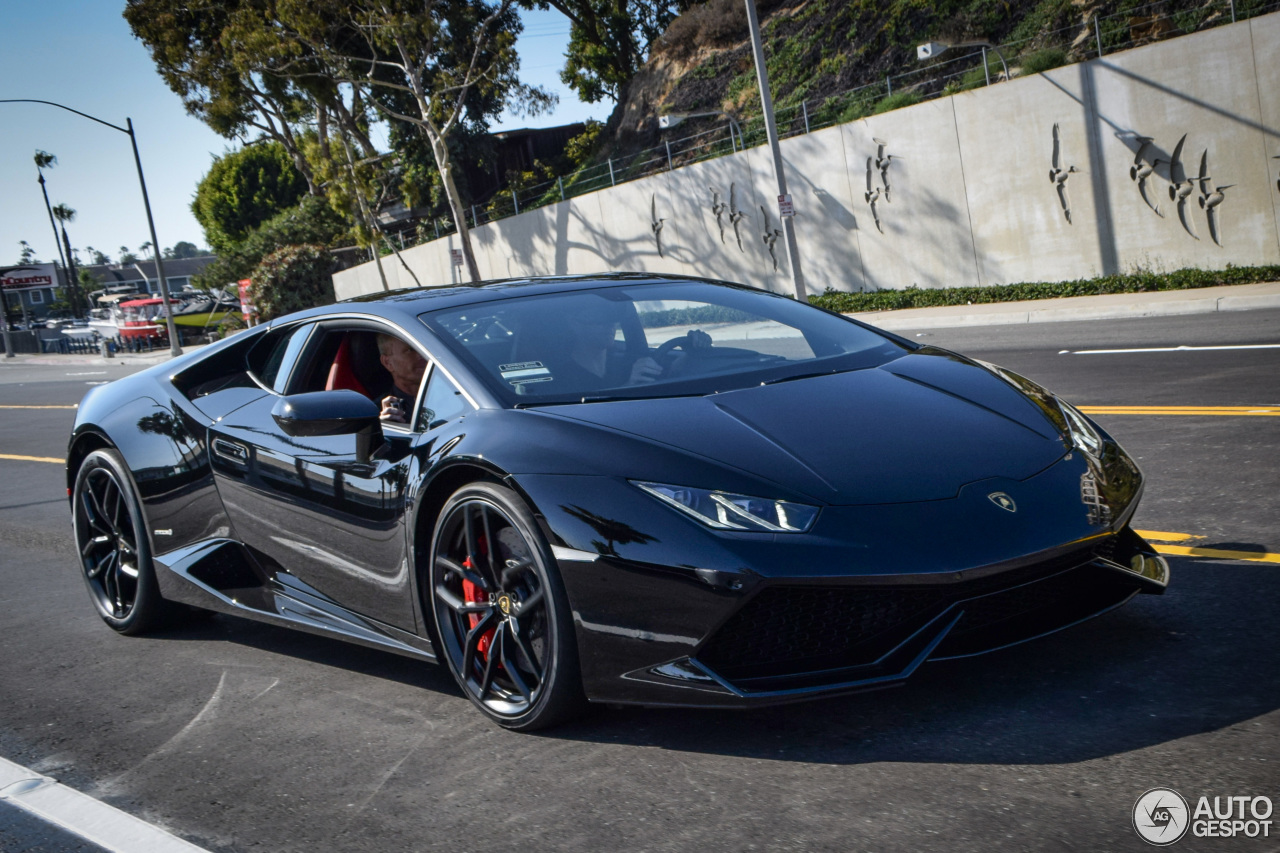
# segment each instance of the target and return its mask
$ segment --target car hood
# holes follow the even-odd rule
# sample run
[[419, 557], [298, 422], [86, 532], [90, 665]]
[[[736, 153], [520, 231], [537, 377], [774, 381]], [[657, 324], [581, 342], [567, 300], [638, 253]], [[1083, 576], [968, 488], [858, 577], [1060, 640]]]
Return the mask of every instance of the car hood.
[[[931, 350], [905, 356], [882, 366], [697, 397], [644, 399], [554, 407], [555, 415], [616, 430], [689, 451], [810, 496], [823, 503], [842, 505], [938, 500], [954, 497], [966, 484], [993, 477], [1021, 480], [1036, 474], [1063, 456], [1068, 447], [1053, 425], [1033, 402], [985, 369], [945, 351]], [[679, 483], [712, 488], [714, 483]]]

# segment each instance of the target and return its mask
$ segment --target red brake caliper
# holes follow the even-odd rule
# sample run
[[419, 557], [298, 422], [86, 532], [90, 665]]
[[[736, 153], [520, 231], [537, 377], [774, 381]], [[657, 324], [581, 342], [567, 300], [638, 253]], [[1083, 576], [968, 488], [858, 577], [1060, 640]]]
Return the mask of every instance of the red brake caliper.
[[[462, 584], [465, 601], [469, 603], [488, 603], [488, 595], [479, 586], [464, 578]], [[482, 635], [478, 644], [477, 653], [481, 661], [485, 661], [494, 636], [495, 630], [491, 628]], [[468, 615], [470, 629], [474, 629], [480, 622], [482, 618], [481, 614], [472, 613]], [[463, 562], [463, 566], [473, 572], [475, 568], [469, 555]]]

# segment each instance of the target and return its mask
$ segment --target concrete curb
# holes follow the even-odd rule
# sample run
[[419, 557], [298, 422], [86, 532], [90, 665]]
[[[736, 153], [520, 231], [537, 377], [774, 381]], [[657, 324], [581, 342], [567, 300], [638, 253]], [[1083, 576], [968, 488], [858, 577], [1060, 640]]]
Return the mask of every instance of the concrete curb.
[[846, 315], [886, 330], [925, 329], [955, 327], [1121, 319], [1280, 308], [1280, 283], [1258, 284], [1148, 293], [1120, 294], [975, 305], [951, 306], [890, 311], [853, 313]]

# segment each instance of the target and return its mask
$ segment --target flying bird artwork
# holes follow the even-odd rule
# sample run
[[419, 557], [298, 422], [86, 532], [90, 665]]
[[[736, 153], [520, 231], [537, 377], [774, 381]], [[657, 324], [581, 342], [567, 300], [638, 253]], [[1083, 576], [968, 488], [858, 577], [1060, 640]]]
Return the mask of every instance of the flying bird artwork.
[[883, 233], [881, 222], [877, 208], [877, 204], [881, 195], [881, 189], [875, 186], [874, 176], [875, 172], [874, 163], [874, 158], [869, 156], [866, 162], [866, 191], [863, 196], [870, 208], [877, 230]]
[[778, 263], [775, 250], [775, 245], [778, 238], [782, 233], [781, 229], [771, 228], [769, 216], [764, 206], [760, 206], [763, 222], [763, 228], [762, 239], [772, 260], [774, 272], [778, 270]]
[[1067, 181], [1070, 175], [1079, 171], [1074, 165], [1063, 166], [1064, 158], [1062, 154], [1059, 124], [1055, 122], [1052, 129], [1053, 145], [1051, 168], [1049, 172], [1050, 182], [1055, 186], [1062, 209], [1067, 222], [1071, 223], [1072, 219], [1070, 199], [1067, 187]]
[[1195, 189], [1195, 183], [1187, 178], [1185, 168], [1180, 160], [1186, 137], [1185, 133], [1177, 144], [1171, 157], [1169, 175], [1170, 185], [1168, 189], [1170, 200], [1176, 204], [1180, 222], [1188, 234], [1199, 240], [1188, 215], [1187, 200]]
[[880, 175], [884, 199], [887, 203], [891, 201], [891, 191], [888, 173], [894, 155], [885, 152], [886, 143], [882, 139], [872, 138], [877, 145], [877, 153], [875, 159], [875, 166]]
[[729, 204], [730, 221], [733, 227], [738, 246], [741, 251], [745, 251], [742, 245], [739, 227], [740, 222], [747, 217], [746, 212], [738, 210], [736, 203], [736, 183], [731, 183], [730, 199]]
[[713, 187], [709, 187], [712, 197], [712, 201], [711, 210], [715, 217], [719, 231], [721, 242], [724, 243], [725, 237], [723, 215], [726, 211], [728, 206], [721, 198], [719, 191]]
[[1208, 174], [1207, 149], [1202, 153], [1199, 176], [1196, 180], [1199, 186], [1198, 204], [1206, 213], [1210, 236], [1217, 245], [1222, 246], [1219, 216], [1217, 209], [1225, 199], [1225, 191], [1234, 185], [1217, 186], [1213, 184], [1211, 178]]
[[1130, 170], [1130, 177], [1137, 185], [1140, 195], [1149, 208], [1159, 216], [1164, 217], [1158, 205], [1153, 203], [1147, 192], [1147, 181], [1154, 173], [1159, 160], [1147, 160], [1152, 148], [1153, 139], [1149, 137], [1135, 137], [1141, 144], [1135, 156], [1134, 163]]
[[664, 257], [661, 238], [661, 234], [665, 220], [664, 218], [658, 218], [656, 211], [656, 193], [651, 196], [651, 228], [654, 235], [657, 246], [657, 250], [660, 257]]

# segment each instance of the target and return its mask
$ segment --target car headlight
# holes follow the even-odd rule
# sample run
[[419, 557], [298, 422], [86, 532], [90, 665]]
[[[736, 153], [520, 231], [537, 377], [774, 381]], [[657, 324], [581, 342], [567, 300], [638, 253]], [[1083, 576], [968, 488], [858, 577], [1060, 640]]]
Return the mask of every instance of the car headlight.
[[631, 481], [634, 485], [668, 505], [715, 529], [756, 532], [799, 533], [807, 531], [813, 524], [819, 512], [818, 508], [801, 504], [711, 490], [649, 482]]
[[1103, 440], [1097, 431], [1082, 414], [1073, 406], [1058, 398], [1056, 402], [1067, 422], [1072, 442], [1077, 448], [1095, 457], [1101, 455]]

